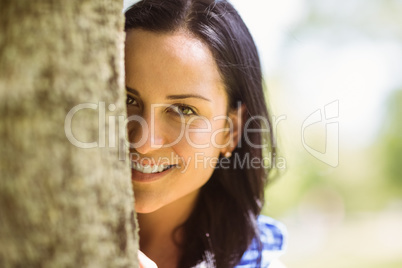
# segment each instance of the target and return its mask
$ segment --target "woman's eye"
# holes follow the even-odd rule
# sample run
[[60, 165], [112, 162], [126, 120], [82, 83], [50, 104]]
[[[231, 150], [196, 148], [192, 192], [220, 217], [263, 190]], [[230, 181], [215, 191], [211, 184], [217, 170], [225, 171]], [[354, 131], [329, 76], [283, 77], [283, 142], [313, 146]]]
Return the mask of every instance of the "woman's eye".
[[138, 101], [134, 98], [131, 96], [127, 94], [126, 104], [129, 105], [138, 105]]
[[173, 105], [175, 106], [171, 106], [171, 108], [175, 113], [186, 116], [195, 115], [196, 115], [195, 111], [191, 108], [185, 105]]

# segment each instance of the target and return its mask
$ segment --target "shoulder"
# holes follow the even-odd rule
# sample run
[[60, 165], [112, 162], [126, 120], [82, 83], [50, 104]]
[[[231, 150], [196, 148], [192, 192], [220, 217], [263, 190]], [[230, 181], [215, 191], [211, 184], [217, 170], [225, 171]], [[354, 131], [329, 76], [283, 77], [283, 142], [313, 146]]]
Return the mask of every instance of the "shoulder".
[[235, 268], [240, 268], [251, 267], [252, 264], [254, 268], [255, 267], [263, 267], [265, 268], [269, 266], [271, 262], [275, 260], [284, 253], [286, 247], [287, 239], [287, 232], [285, 226], [281, 223], [271, 218], [266, 216], [260, 215], [257, 220], [257, 223], [259, 232], [259, 236], [254, 239], [251, 244], [247, 250], [244, 254], [240, 262]]
[[287, 232], [286, 227], [280, 222], [264, 215], [260, 215], [257, 220], [259, 228], [260, 234], [260, 239], [263, 245], [263, 249], [276, 250], [281, 250], [283, 251], [286, 244]]

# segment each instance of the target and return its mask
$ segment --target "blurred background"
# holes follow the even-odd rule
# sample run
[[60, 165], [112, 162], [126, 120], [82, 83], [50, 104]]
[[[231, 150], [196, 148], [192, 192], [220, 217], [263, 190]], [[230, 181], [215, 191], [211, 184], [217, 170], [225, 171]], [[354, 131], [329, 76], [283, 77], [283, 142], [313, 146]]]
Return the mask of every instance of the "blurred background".
[[[350, 0], [346, 1], [324, 0], [231, 0], [248, 26], [257, 44], [262, 61], [269, 103], [278, 140], [279, 151], [273, 164], [281, 174], [267, 189], [267, 200], [263, 213], [281, 221], [287, 226], [289, 234], [287, 253], [280, 259], [289, 268], [402, 268], [402, 4], [402, 0]], [[134, 0], [124, 0], [126, 5]]]
[[276, 166], [282, 174], [267, 188], [267, 202], [263, 212], [285, 223], [289, 231], [288, 250], [281, 260], [289, 268], [333, 268], [393, 268], [402, 267], [402, 8], [402, 0], [350, 0], [346, 1], [324, 0], [231, 0], [254, 35], [262, 61], [270, 105], [277, 134], [279, 151]]

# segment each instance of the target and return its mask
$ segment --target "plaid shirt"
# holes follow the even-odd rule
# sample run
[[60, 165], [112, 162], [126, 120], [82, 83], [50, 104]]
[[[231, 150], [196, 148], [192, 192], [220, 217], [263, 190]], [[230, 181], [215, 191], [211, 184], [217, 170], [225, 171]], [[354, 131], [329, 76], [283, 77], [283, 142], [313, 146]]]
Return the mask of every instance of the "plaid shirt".
[[[260, 215], [257, 220], [258, 225], [260, 232], [259, 240], [258, 237], [254, 239], [246, 252], [244, 253], [240, 262], [235, 268], [253, 268], [257, 267], [266, 268], [270, 265], [272, 261], [276, 260], [279, 256], [283, 254], [286, 247], [286, 230], [285, 226], [281, 223], [273, 219], [266, 216]], [[261, 243], [261, 250], [258, 246], [258, 241], [262, 242]]]
[[[286, 234], [287, 234], [285, 226], [281, 223], [273, 219], [266, 216], [260, 215], [257, 220], [260, 234], [258, 238], [253, 239], [252, 243], [243, 255], [239, 264], [233, 268], [264, 268], [285, 267], [276, 259], [281, 255], [282, 255], [286, 247]], [[192, 268], [210, 268], [214, 267], [213, 262], [213, 256], [206, 256], [206, 260]], [[261, 248], [259, 248], [258, 241], [261, 241]]]

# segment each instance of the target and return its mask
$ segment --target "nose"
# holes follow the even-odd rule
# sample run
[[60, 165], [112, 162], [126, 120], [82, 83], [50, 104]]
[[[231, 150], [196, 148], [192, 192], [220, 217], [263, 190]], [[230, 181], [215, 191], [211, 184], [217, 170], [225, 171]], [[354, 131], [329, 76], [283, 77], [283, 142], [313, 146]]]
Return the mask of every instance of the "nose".
[[166, 141], [161, 120], [155, 115], [152, 118], [151, 114], [145, 114], [142, 116], [133, 116], [129, 117], [128, 131], [130, 146], [130, 148], [134, 148], [138, 153], [142, 154], [146, 154], [158, 149], [162, 148]]

